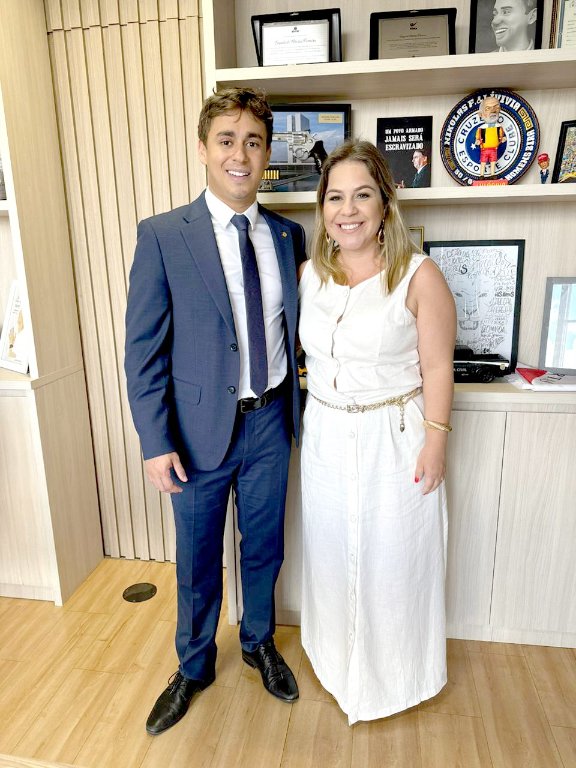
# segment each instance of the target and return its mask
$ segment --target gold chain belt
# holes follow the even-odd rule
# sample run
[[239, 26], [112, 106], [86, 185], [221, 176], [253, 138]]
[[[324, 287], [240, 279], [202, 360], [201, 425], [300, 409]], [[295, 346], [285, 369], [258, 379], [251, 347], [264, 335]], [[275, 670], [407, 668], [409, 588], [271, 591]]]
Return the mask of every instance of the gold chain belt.
[[380, 402], [366, 405], [351, 404], [347, 405], [337, 405], [323, 400], [310, 393], [320, 404], [333, 409], [346, 411], [349, 413], [360, 413], [375, 410], [383, 407], [394, 406], [398, 406], [400, 413], [400, 431], [403, 432], [405, 428], [404, 419], [404, 408], [407, 403], [423, 391], [421, 386], [403, 395], [392, 397]]

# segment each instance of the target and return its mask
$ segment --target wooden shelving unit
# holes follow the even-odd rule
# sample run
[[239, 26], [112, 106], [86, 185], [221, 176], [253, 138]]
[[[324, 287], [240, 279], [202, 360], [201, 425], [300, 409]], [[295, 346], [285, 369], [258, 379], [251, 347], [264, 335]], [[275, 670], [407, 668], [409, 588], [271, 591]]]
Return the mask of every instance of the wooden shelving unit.
[[34, 0], [7, 0], [0, 5], [0, 144], [8, 201], [0, 201], [1, 230], [0, 251], [0, 313], [2, 322], [10, 279], [18, 279], [24, 324], [30, 330], [29, 373], [23, 374], [0, 368], [0, 596], [50, 600], [60, 605], [78, 588], [103, 558], [90, 426], [76, 305], [60, 153], [43, 4]]

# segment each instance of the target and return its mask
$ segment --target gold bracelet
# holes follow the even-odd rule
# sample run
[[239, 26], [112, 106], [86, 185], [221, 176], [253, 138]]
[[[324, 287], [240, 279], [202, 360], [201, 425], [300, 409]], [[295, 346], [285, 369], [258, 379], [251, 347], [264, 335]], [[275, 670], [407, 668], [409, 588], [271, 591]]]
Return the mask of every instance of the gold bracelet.
[[452, 426], [446, 423], [442, 423], [425, 419], [423, 422], [424, 426], [439, 430], [445, 432], [452, 432]]

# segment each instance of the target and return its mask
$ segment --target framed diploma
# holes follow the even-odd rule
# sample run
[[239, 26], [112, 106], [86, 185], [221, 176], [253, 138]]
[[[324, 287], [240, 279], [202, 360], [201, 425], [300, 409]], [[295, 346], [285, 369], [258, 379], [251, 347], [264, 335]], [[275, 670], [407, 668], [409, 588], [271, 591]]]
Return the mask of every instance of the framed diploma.
[[410, 57], [450, 55], [455, 54], [455, 30], [456, 8], [437, 9], [371, 13], [370, 19], [370, 59], [381, 59]]
[[341, 22], [339, 9], [256, 15], [251, 17], [252, 27], [257, 57], [260, 66], [268, 66], [292, 64], [320, 63], [342, 60], [341, 49]]
[[576, 0], [553, 0], [551, 31], [549, 48], [576, 48]]

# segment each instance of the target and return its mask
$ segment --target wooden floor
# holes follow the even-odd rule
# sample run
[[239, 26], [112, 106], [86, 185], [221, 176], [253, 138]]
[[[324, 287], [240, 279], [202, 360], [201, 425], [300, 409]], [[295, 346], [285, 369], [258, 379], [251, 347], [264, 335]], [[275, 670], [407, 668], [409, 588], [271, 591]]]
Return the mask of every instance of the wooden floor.
[[[333, 699], [320, 686], [301, 647], [298, 628], [280, 627], [276, 635], [277, 646], [298, 677], [301, 699], [293, 706], [277, 701], [263, 689], [259, 675], [241, 661], [237, 627], [231, 627], [223, 614], [217, 637], [219, 651], [216, 682], [196, 699], [182, 723], [155, 739], [146, 734], [144, 724], [150, 709], [177, 666], [174, 644], [175, 618], [175, 578], [174, 565], [107, 559], [62, 609], [50, 603], [0, 598], [0, 766], [8, 768], [60, 764], [100, 768], [276, 768], [576, 768], [576, 655], [574, 650], [452, 640], [448, 644], [448, 685], [435, 699], [394, 717], [351, 727]], [[146, 580], [158, 586], [158, 595], [146, 603], [130, 604], [121, 599], [125, 587]]]

